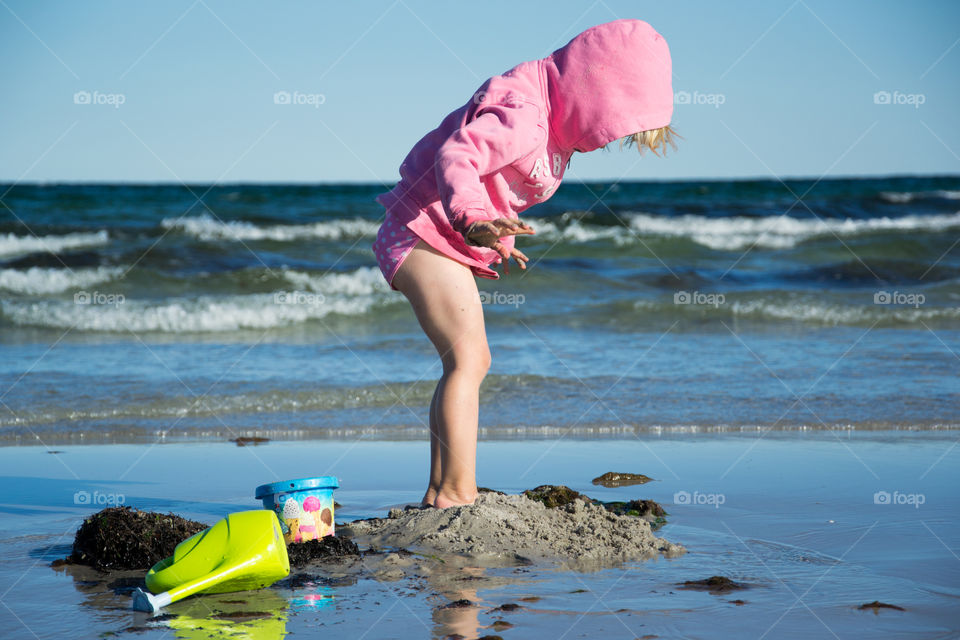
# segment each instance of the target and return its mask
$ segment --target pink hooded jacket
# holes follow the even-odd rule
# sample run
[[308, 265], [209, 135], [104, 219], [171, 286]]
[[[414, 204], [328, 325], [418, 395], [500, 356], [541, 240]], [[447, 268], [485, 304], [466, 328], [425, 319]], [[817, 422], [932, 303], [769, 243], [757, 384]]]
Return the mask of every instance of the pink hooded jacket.
[[[475, 221], [505, 217], [516, 219], [521, 211], [550, 197], [560, 183], [572, 152], [589, 152], [627, 135], [668, 125], [673, 111], [671, 60], [667, 43], [647, 22], [626, 19], [591, 27], [544, 59], [526, 62], [486, 81], [468, 103], [448, 115], [439, 126], [418, 141], [400, 166], [401, 179], [392, 190], [377, 197], [378, 202], [434, 249], [470, 267], [477, 276], [495, 279], [500, 276], [488, 266], [502, 261], [498, 253], [490, 248], [468, 246], [460, 233]], [[513, 236], [501, 239], [508, 250], [513, 247]]]

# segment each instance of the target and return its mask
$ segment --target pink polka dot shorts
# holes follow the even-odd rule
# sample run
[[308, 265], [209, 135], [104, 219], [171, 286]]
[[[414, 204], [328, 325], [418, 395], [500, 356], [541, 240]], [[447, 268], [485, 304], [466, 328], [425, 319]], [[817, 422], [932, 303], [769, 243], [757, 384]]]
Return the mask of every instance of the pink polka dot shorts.
[[388, 213], [384, 222], [379, 229], [376, 239], [372, 247], [380, 269], [384, 277], [394, 290], [392, 282], [399, 267], [421, 238], [408, 229], [406, 225], [400, 222], [393, 216]]

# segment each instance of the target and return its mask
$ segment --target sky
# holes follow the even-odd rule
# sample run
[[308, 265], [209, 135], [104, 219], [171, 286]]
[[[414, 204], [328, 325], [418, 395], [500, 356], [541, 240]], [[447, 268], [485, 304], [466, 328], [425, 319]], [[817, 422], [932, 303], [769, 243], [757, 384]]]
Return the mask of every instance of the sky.
[[397, 180], [399, 163], [416, 141], [467, 100], [484, 80], [523, 61], [544, 57], [590, 26], [621, 18], [646, 19], [668, 40], [673, 60], [674, 125], [683, 137], [677, 151], [664, 158], [638, 155], [635, 150], [597, 151], [577, 158], [567, 179], [581, 180], [831, 176], [960, 173], [960, 2], [949, 0], [806, 0], [627, 2], [618, 0], [472, 3], [409, 0], [265, 3], [242, 0], [86, 1], [0, 0], [0, 74], [4, 86], [0, 124], [0, 182], [374, 182], [389, 185]]

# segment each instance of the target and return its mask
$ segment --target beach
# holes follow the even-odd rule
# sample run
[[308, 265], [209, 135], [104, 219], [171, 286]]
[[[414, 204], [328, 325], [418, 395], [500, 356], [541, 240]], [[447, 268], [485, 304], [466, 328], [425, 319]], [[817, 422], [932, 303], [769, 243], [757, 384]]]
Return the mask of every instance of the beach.
[[0, 151], [0, 640], [297, 640], [663, 640], [960, 639], [960, 3], [757, 1], [746, 7], [714, 2], [487, 3], [483, 6], [415, 0], [292, 5], [221, 1], [96, 3], [0, 0], [7, 63]]
[[[407, 638], [498, 635], [516, 638], [561, 637], [705, 637], [794, 637], [949, 638], [960, 626], [956, 610], [960, 569], [954, 553], [960, 541], [956, 528], [958, 471], [955, 433], [930, 431], [691, 434], [600, 441], [564, 439], [554, 442], [483, 441], [480, 447], [480, 483], [512, 493], [540, 484], [557, 483], [605, 500], [647, 498], [663, 503], [669, 516], [657, 534], [687, 549], [680, 557], [652, 559], [594, 571], [578, 571], [547, 563], [494, 566], [380, 552], [356, 561], [316, 565], [292, 572], [292, 579], [262, 591], [174, 602], [157, 621], [130, 610], [129, 583], [138, 573], [102, 574], [80, 566], [51, 567], [50, 563], [69, 554], [72, 537], [82, 518], [112, 501], [150, 510], [169, 511], [210, 523], [232, 511], [258, 507], [252, 488], [275, 474], [294, 477], [325, 473], [339, 476], [337, 523], [384, 515], [392, 507], [418, 501], [425, 448], [422, 442], [273, 442], [251, 448], [225, 442], [136, 445], [63, 446], [55, 454], [40, 446], [4, 447], [0, 455], [8, 495], [0, 520], [0, 583], [5, 584], [3, 623], [6, 637], [66, 637], [83, 628], [86, 637], [209, 637], [227, 628], [248, 638], [331, 632], [338, 637]], [[655, 480], [640, 486], [608, 488], [591, 484], [591, 479], [610, 469], [642, 471]], [[716, 575], [747, 585], [745, 590], [717, 593], [679, 588], [682, 583]], [[876, 600], [904, 609], [857, 609]], [[923, 495], [923, 504], [905, 503], [904, 495]], [[77, 504], [86, 491], [97, 504]], [[254, 612], [253, 619], [230, 614]]]

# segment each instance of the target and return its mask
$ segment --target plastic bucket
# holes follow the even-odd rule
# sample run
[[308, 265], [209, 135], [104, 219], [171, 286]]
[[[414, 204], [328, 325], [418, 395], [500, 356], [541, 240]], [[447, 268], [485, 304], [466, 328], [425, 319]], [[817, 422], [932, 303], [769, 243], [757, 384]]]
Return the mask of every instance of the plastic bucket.
[[339, 487], [338, 478], [331, 476], [290, 480], [262, 485], [256, 488], [255, 497], [261, 501], [265, 509], [273, 510], [278, 517], [287, 544], [303, 542], [335, 534], [333, 490]]

